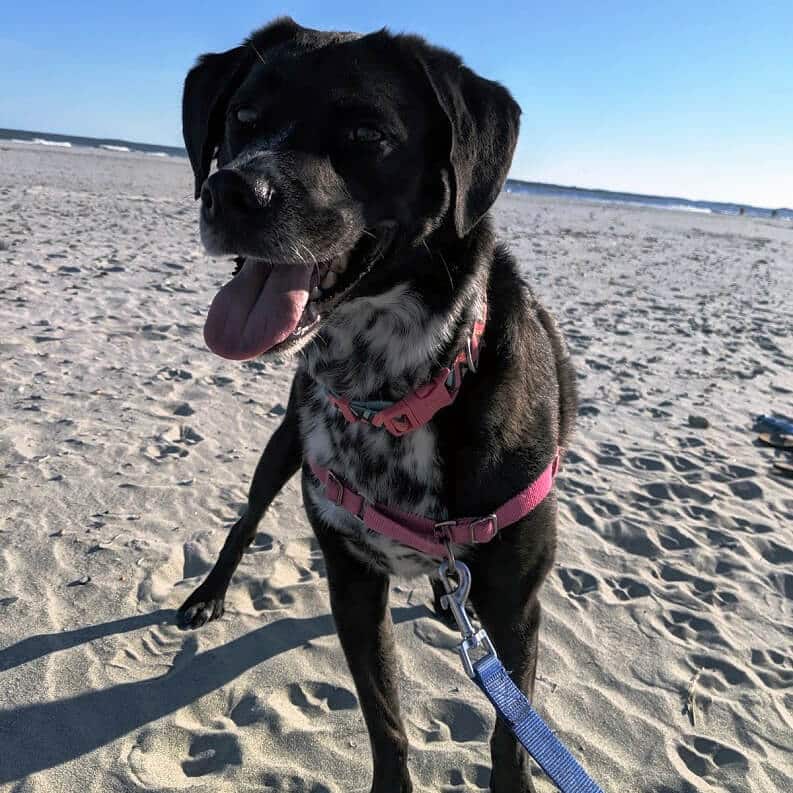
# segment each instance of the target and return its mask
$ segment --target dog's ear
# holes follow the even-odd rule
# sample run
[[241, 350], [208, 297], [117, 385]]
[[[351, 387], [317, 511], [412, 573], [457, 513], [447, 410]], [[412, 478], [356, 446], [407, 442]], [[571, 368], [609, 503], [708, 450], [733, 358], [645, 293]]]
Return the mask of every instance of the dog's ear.
[[209, 173], [214, 153], [223, 136], [226, 112], [229, 100], [242, 81], [251, 61], [252, 51], [247, 47], [241, 46], [218, 54], [213, 53], [201, 56], [196, 65], [187, 75], [184, 86], [182, 107], [183, 136], [195, 179], [195, 198], [199, 197], [202, 185]]
[[217, 147], [222, 140], [227, 108], [231, 97], [244, 80], [253, 63], [269, 48], [293, 38], [304, 29], [289, 17], [281, 17], [252, 34], [243, 45], [222, 53], [204, 54], [187, 76], [184, 87], [182, 107], [183, 135], [195, 178], [195, 197], [199, 198], [201, 188], [210, 171], [211, 163]]
[[463, 65], [457, 57], [443, 50], [428, 48], [418, 57], [449, 127], [448, 153], [454, 185], [451, 206], [454, 212], [455, 227], [459, 237], [465, 236], [485, 214], [497, 198], [507, 177], [518, 136], [521, 110], [509, 92], [500, 84], [480, 77]]

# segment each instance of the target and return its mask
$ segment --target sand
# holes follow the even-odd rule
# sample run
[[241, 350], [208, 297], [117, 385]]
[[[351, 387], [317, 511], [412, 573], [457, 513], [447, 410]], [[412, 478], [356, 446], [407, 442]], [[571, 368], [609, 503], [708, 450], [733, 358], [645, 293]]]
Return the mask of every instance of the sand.
[[[247, 483], [284, 406], [294, 364], [226, 363], [204, 348], [201, 326], [209, 300], [232, 266], [206, 258], [199, 246], [191, 176], [185, 161], [89, 150], [55, 151], [3, 143], [0, 152], [0, 788], [7, 793], [154, 791], [333, 793], [368, 792], [370, 765], [367, 735], [329, 613], [323, 560], [304, 517], [297, 480], [291, 481], [266, 516], [230, 590], [225, 618], [197, 632], [182, 633], [173, 625], [174, 609], [206, 573], [245, 500]], [[608, 793], [793, 791], [793, 483], [770, 473], [777, 452], [757, 445], [751, 419], [760, 412], [793, 413], [793, 231], [789, 223], [504, 196], [497, 203], [495, 221], [568, 336], [577, 366], [582, 399], [576, 439], [559, 481], [561, 546], [546, 587], [536, 706]], [[392, 581], [392, 600], [401, 662], [403, 705], [416, 790], [452, 792], [487, 789], [491, 711], [461, 670], [453, 648], [456, 636], [432, 617], [426, 581]], [[552, 787], [538, 776], [539, 793]]]

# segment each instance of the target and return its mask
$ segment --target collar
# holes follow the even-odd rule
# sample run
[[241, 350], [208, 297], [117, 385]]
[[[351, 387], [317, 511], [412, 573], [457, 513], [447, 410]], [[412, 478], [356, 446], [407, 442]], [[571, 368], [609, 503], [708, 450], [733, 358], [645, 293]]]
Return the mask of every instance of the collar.
[[362, 422], [385, 430], [397, 438], [427, 424], [437, 412], [453, 403], [459, 393], [465, 373], [469, 370], [476, 373], [486, 324], [487, 306], [483, 304], [480, 317], [476, 319], [463, 347], [457, 354], [450, 366], [440, 370], [432, 380], [396, 402], [348, 400], [330, 392], [328, 399], [349, 423]]

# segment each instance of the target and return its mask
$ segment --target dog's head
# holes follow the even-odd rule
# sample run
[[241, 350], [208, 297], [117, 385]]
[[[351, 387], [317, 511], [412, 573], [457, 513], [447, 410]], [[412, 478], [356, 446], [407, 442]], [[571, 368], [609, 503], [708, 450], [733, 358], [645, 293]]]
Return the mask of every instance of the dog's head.
[[[243, 45], [223, 53], [204, 55], [186, 77], [183, 101], [183, 133], [201, 203], [201, 237], [211, 255], [238, 257], [239, 271], [214, 299], [205, 327], [205, 338], [212, 351], [231, 359], [247, 359], [268, 352], [283, 354], [301, 346], [342, 302], [361, 292], [372, 266], [387, 266], [386, 250], [397, 243], [415, 245], [434, 233], [465, 237], [493, 204], [506, 178], [517, 137], [520, 110], [504, 87], [473, 74], [457, 57], [411, 36], [394, 36], [384, 31], [368, 35], [314, 31], [283, 18], [256, 32]], [[209, 175], [213, 158], [219, 169]]]

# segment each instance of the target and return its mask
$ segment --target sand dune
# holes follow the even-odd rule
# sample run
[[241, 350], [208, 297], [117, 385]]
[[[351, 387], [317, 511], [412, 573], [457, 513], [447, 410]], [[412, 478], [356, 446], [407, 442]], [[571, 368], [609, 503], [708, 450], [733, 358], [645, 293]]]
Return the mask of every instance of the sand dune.
[[[319, 793], [368, 792], [369, 748], [357, 701], [329, 615], [323, 560], [303, 515], [298, 483], [293, 479], [269, 511], [230, 591], [225, 619], [187, 635], [173, 627], [173, 610], [206, 573], [245, 499], [248, 480], [285, 403], [293, 364], [227, 363], [206, 351], [201, 334], [206, 306], [232, 266], [205, 258], [198, 242], [189, 166], [183, 161], [92, 150], [37, 150], [5, 143], [0, 149], [0, 789], [9, 793], [168, 791]], [[521, 258], [536, 289], [560, 319], [576, 359], [582, 398], [576, 441], [559, 480], [561, 539], [556, 566], [545, 589], [537, 707], [609, 793], [793, 791], [793, 483], [772, 474], [771, 461], [783, 454], [757, 444], [751, 419], [763, 412], [793, 413], [793, 230], [788, 223], [503, 196], [495, 209], [498, 229]], [[431, 616], [427, 583], [394, 581], [392, 597], [402, 668], [403, 709], [411, 742], [411, 764], [417, 791], [487, 790], [490, 710], [459, 668], [454, 635]]]

